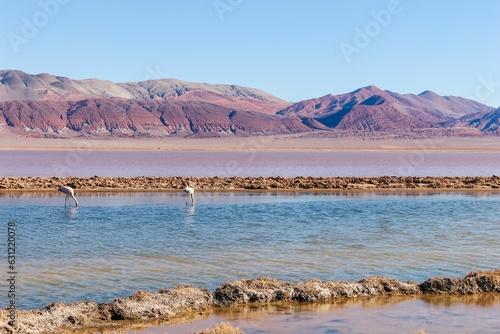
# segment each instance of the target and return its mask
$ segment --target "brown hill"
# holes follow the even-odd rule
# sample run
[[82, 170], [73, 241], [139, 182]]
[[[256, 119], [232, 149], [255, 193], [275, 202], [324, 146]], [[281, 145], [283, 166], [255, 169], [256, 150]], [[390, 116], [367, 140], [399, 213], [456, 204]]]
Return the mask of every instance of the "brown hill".
[[222, 106], [239, 110], [264, 112], [273, 114], [279, 110], [291, 104], [258, 89], [244, 87], [235, 85], [214, 85], [202, 83], [193, 83], [172, 79], [164, 80], [151, 80], [142, 82], [118, 84], [129, 92], [134, 98], [148, 100], [153, 99], [168, 100], [191, 101], [201, 101], [208, 102]]
[[81, 80], [73, 80], [65, 77], [55, 76], [46, 73], [35, 75], [28, 74], [17, 70], [8, 70], [6, 71], [0, 71], [0, 101], [27, 100], [75, 100], [92, 97], [111, 97], [134, 98], [126, 89], [113, 82], [93, 79]]

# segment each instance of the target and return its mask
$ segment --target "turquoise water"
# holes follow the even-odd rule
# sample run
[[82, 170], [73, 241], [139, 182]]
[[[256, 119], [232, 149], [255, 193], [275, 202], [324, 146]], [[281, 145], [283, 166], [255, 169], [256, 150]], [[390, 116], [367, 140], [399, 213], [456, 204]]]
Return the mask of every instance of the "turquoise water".
[[64, 207], [64, 196], [54, 193], [0, 193], [0, 215], [4, 232], [8, 221], [16, 221], [18, 288], [18, 308], [44, 307], [54, 301], [67, 302], [85, 300], [108, 302], [119, 296], [127, 296], [139, 290], [155, 291], [181, 284], [191, 284], [211, 290], [231, 279], [271, 276], [284, 281], [303, 281], [313, 278], [324, 280], [358, 280], [365, 277], [379, 275], [420, 282], [432, 276], [462, 276], [471, 270], [485, 270], [499, 267], [498, 254], [500, 247], [500, 193], [197, 193], [195, 207], [185, 205], [186, 197], [179, 193], [77, 193], [81, 206], [77, 209]]

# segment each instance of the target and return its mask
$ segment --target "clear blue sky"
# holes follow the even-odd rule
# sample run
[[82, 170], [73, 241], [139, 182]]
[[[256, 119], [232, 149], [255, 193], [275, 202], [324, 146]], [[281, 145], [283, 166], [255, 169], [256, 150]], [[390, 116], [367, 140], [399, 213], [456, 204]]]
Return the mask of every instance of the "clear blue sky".
[[290, 102], [331, 94], [345, 93], [370, 84], [401, 93], [419, 93], [425, 90], [432, 90], [439, 94], [469, 97], [494, 107], [500, 107], [500, 0], [467, 1], [395, 0], [185, 0], [0, 0], [0, 69], [20, 69], [31, 74], [46, 72], [75, 79], [96, 78], [120, 82], [169, 77], [187, 81], [243, 85], [261, 89]]

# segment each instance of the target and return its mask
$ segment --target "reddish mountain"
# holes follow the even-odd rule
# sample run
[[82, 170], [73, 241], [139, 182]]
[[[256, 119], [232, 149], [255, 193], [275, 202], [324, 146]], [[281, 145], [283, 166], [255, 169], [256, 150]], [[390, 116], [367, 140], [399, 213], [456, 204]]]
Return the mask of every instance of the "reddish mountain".
[[281, 115], [295, 115], [301, 117], [306, 124], [317, 129], [327, 128], [331, 129], [365, 131], [390, 131], [410, 129], [440, 128], [443, 123], [468, 114], [479, 112], [490, 112], [492, 108], [473, 101], [457, 97], [443, 97], [429, 91], [423, 93], [419, 95], [407, 94], [403, 95], [388, 91], [381, 90], [374, 86], [368, 86], [347, 94], [335, 95], [328, 95], [318, 98], [298, 102], [278, 112]]
[[291, 104], [257, 89], [231, 85], [215, 85], [185, 82], [173, 79], [147, 81], [135, 83], [116, 83], [95, 79], [77, 80], [46, 74], [31, 75], [20, 71], [0, 71], [0, 133], [12, 132], [22, 135], [50, 137], [92, 136], [97, 138], [108, 137], [139, 137], [186, 136], [204, 137], [233, 135], [314, 133], [321, 136], [345, 136], [370, 135], [376, 137], [382, 135], [408, 137], [435, 135], [466, 135], [499, 134], [498, 125], [500, 111], [471, 100], [458, 97], [441, 96], [429, 91], [417, 95], [396, 93], [369, 86], [345, 94], [324, 96]]
[[4, 119], [7, 126], [33, 134], [40, 134], [67, 136], [83, 135], [104, 136], [155, 136], [175, 135], [188, 136], [219, 136], [229, 134], [245, 135], [254, 134], [281, 134], [303, 132], [311, 130], [297, 117], [286, 117], [251, 111], [239, 111], [206, 102], [190, 101], [163, 101], [151, 100], [147, 101], [115, 98], [101, 99], [95, 98], [77, 101], [16, 101], [0, 102], [0, 124]]
[[277, 134], [310, 131], [308, 127], [302, 124], [300, 118], [276, 116], [275, 112], [291, 104], [260, 90], [233, 85], [213, 85], [201, 83], [191, 83], [173, 79], [153, 80], [135, 83], [116, 83], [96, 79], [76, 80], [48, 74], [31, 75], [20, 71], [11, 71], [0, 71], [0, 102], [0, 121], [0, 125], [5, 124], [12, 129], [22, 130], [33, 135], [52, 135], [67, 136], [71, 135], [116, 136], [156, 136], [173, 135], [216, 136], [226, 134]]

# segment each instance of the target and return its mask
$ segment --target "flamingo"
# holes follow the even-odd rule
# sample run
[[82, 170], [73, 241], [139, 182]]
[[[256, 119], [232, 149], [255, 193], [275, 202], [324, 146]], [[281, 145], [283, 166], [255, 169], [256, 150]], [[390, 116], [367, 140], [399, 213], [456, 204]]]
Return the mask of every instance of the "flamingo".
[[[186, 192], [187, 196], [187, 199], [191, 198], [191, 204], [194, 205], [194, 188], [189, 186], [187, 182], [186, 185], [185, 183], [186, 186], [183, 191]], [[188, 204], [187, 200], [186, 202], [186, 206]]]
[[78, 207], [78, 202], [74, 194], [74, 190], [70, 187], [68, 186], [64, 186], [58, 189], [60, 191], [66, 194], [65, 199], [65, 207], [66, 205], [66, 201], [67, 199], [69, 204], [70, 203], [69, 200], [70, 195], [73, 199], [75, 203], [75, 206]]

